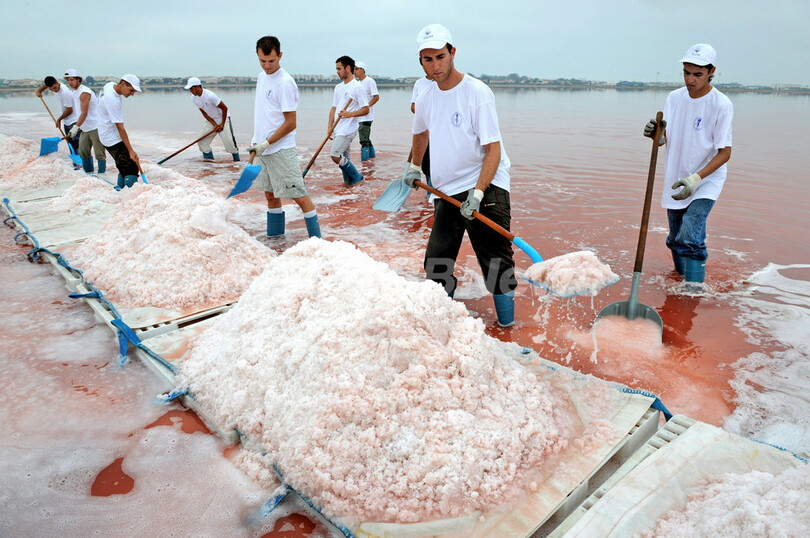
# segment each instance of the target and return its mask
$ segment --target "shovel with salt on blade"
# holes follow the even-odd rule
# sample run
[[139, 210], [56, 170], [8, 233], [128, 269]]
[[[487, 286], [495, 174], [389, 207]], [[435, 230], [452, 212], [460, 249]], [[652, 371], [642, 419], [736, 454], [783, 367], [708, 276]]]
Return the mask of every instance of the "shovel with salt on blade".
[[656, 323], [661, 331], [663, 331], [663, 323], [659, 314], [651, 307], [638, 302], [638, 289], [642, 268], [653, 188], [659, 143], [663, 113], [659, 111], [656, 116], [656, 128], [652, 138], [653, 143], [644, 204], [634, 268], [633, 278], [629, 300], [612, 303], [603, 308], [597, 316], [597, 320], [609, 316], [623, 316], [632, 321], [637, 318], [647, 319]]
[[[473, 217], [477, 219], [497, 232], [506, 238], [530, 257], [534, 264], [542, 263], [544, 260], [536, 250], [524, 240], [507, 230], [479, 212], [474, 210]], [[548, 282], [532, 280], [524, 277], [523, 278], [531, 284], [544, 289], [550, 292], [565, 298], [581, 295], [586, 293], [591, 294], [608, 285], [615, 283], [618, 280], [607, 281], [598, 285], [572, 293], [567, 293], [563, 290], [556, 289], [550, 278]], [[455, 206], [460, 208], [463, 203], [443, 193], [419, 180], [415, 180], [414, 184], [423, 189], [439, 197]]]
[[[76, 154], [70, 142], [60, 126], [58, 127], [61, 137], [50, 137], [41, 139], [40, 156], [46, 155], [57, 151], [59, 141], [63, 139], [67, 141], [70, 157], [77, 166], [82, 166], [82, 160], [78, 154]], [[39, 97], [55, 124], [56, 123], [56, 119], [51, 112], [48, 106], [40, 95]]]

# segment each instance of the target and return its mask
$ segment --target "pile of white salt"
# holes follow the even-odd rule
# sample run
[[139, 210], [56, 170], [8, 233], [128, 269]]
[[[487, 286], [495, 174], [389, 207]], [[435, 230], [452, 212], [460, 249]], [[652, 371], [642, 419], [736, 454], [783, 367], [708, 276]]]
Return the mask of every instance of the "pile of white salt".
[[49, 202], [48, 209], [55, 212], [67, 212], [98, 204], [116, 204], [120, 202], [122, 198], [121, 194], [113, 189], [110, 184], [94, 176], [88, 175], [83, 175], [69, 188], [60, 196], [55, 198]]
[[711, 477], [708, 482], [691, 495], [683, 509], [667, 512], [657, 523], [655, 529], [646, 531], [643, 535], [647, 537], [722, 536], [810, 536], [810, 466], [804, 464], [776, 475], [758, 471], [742, 474], [727, 473]]
[[9, 137], [0, 144], [0, 175], [5, 186], [17, 189], [24, 189], [55, 185], [64, 180], [70, 180], [76, 177], [76, 173], [70, 160], [56, 153], [38, 157], [39, 151], [39, 144], [33, 141], [16, 137]]
[[39, 155], [39, 145], [35, 141], [14, 136], [8, 137], [0, 135], [0, 175], [4, 180], [6, 176], [11, 174], [18, 168], [29, 163]]
[[270, 464], [277, 463], [287, 483], [311, 498], [329, 516], [351, 521], [415, 522], [472, 514], [509, 503], [533, 487], [538, 466], [571, 445], [587, 449], [591, 433], [586, 434], [569, 397], [570, 377], [554, 371], [541, 377], [514, 359], [520, 349], [487, 336], [482, 322], [469, 316], [464, 305], [450, 299], [435, 282], [408, 281], [347, 243], [311, 239], [298, 244], [270, 262], [266, 271], [251, 284], [235, 307], [221, 317], [199, 337], [188, 357], [180, 365], [179, 384], [187, 386], [220, 426], [240, 430], [257, 457], [243, 459], [240, 463], [265, 466], [244, 469], [253, 477], [266, 477]]
[[618, 277], [607, 264], [602, 263], [592, 251], [578, 251], [545, 260], [534, 264], [525, 271], [524, 277], [558, 295], [566, 297], [588, 293], [594, 295], [602, 288], [617, 281]]
[[71, 257], [71, 264], [84, 271], [84, 278], [105, 292], [105, 296], [118, 306], [129, 308], [149, 306], [167, 308], [183, 308], [222, 304], [236, 300], [256, 276], [260, 274], [275, 253], [251, 237], [242, 229], [227, 220], [232, 206], [200, 184], [192, 192], [180, 187], [169, 188], [138, 183], [128, 191], [103, 229], [90, 237], [75, 250]]

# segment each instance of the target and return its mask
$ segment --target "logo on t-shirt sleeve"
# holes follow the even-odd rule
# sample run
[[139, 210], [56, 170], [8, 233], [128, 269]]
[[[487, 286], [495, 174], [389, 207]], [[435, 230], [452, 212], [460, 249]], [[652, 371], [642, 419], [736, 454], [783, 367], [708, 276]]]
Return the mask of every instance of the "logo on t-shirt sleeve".
[[698, 117], [693, 121], [693, 126], [694, 130], [702, 130], [703, 126], [703, 121], [702, 117]]
[[453, 114], [451, 118], [451, 122], [453, 126], [458, 127], [461, 125], [463, 119], [462, 115], [458, 112], [457, 112]]

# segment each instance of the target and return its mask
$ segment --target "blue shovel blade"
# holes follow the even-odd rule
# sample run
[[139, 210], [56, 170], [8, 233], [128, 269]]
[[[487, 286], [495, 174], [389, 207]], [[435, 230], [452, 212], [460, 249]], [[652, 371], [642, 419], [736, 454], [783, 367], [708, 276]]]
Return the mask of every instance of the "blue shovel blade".
[[391, 183], [372, 206], [373, 209], [391, 212], [399, 210], [414, 189], [410, 188], [405, 184], [404, 179], [401, 178]]
[[237, 182], [227, 197], [228, 198], [246, 192], [251, 187], [253, 182], [258, 175], [261, 169], [261, 165], [247, 165], [241, 175]]
[[58, 151], [58, 144], [61, 139], [58, 137], [51, 137], [47, 138], [41, 138], [40, 156], [46, 155]]

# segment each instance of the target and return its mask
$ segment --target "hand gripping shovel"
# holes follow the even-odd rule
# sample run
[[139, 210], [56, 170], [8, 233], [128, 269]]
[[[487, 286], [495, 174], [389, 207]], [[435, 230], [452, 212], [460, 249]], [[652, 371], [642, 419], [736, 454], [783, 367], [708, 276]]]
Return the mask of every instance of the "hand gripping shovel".
[[[54, 137], [42, 138], [41, 141], [40, 156], [46, 155], [58, 151], [58, 144], [61, 139], [66, 139], [71, 159], [78, 166], [82, 166], [82, 160], [75, 152], [67, 137], [60, 127], [58, 127], [61, 137]], [[56, 118], [53, 115], [42, 97], [40, 95], [40, 99], [54, 122], [56, 122]]]
[[654, 321], [663, 331], [663, 323], [659, 314], [651, 307], [638, 302], [638, 288], [641, 275], [652, 195], [653, 191], [655, 171], [657, 160], [663, 113], [659, 111], [656, 117], [656, 129], [652, 138], [653, 143], [644, 204], [639, 236], [630, 296], [629, 300], [612, 303], [603, 308], [597, 316], [597, 320], [607, 316], [624, 316], [630, 320], [642, 318]]
[[[343, 118], [339, 117], [335, 119], [332, 125], [329, 129], [325, 138], [305, 168], [302, 173], [302, 177], [305, 177], [307, 173], [315, 161], [320, 152], [326, 143], [339, 122]], [[347, 102], [342, 111], [346, 111], [352, 101], [351, 97]]]
[[162, 159], [157, 162], [158, 165], [162, 165], [162, 164], [180, 153], [184, 151], [193, 145], [199, 142], [205, 138], [216, 132], [213, 130], [208, 133], [204, 135], [193, 141], [179, 150], [173, 153], [167, 157]]

